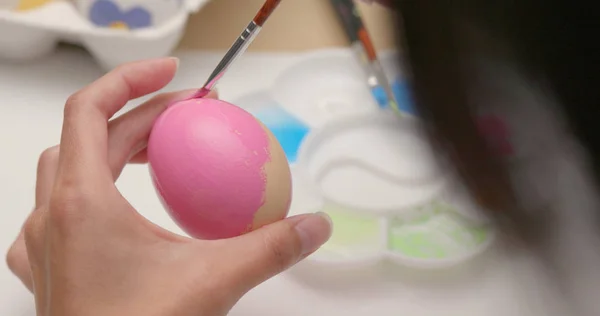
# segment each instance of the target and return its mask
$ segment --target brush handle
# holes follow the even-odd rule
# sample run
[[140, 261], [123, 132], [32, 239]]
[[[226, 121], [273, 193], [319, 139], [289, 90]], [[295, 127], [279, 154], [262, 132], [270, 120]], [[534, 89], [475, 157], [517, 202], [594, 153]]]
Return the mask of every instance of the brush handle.
[[241, 55], [245, 52], [262, 28], [253, 21], [252, 20], [234, 43], [209, 77], [203, 88], [208, 91], [212, 90], [218, 81], [225, 73], [233, 62]]
[[361, 16], [353, 0], [330, 0], [330, 2], [334, 7], [337, 14], [343, 25], [348, 37], [352, 43], [360, 42], [364, 47], [367, 56], [370, 61], [376, 60], [377, 58], [376, 51], [369, 35], [365, 27]]
[[362, 26], [362, 22], [358, 19], [355, 11], [356, 9], [352, 1], [342, 0], [330, 0], [330, 2], [334, 8], [337, 15], [340, 20], [341, 21], [347, 36], [352, 43], [356, 42], [360, 40], [358, 36], [358, 29]]
[[255, 17], [253, 21], [253, 22], [262, 27], [267, 20], [277, 7], [280, 4], [281, 0], [267, 0]]

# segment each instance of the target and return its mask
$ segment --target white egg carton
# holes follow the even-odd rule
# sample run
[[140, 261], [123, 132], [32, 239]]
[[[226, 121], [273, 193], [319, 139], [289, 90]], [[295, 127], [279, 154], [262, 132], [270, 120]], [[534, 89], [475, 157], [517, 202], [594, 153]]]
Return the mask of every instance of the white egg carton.
[[[418, 118], [410, 115], [398, 117], [390, 110], [379, 107], [367, 86], [365, 76], [355, 56], [348, 50], [325, 50], [311, 53], [282, 73], [270, 90], [242, 97], [232, 102], [252, 112], [271, 129], [279, 140], [291, 161], [294, 184], [294, 194], [291, 215], [323, 210], [333, 218], [334, 232], [331, 240], [321, 249], [306, 259], [304, 264], [336, 269], [365, 267], [388, 261], [415, 268], [444, 268], [468, 261], [485, 251], [495, 239], [494, 232], [461, 186], [441, 166], [444, 159], [435, 156], [422, 133]], [[382, 54], [382, 62], [391, 80], [402, 80], [402, 72], [395, 62], [397, 56], [393, 53]]]
[[180, 41], [189, 15], [201, 9], [210, 0], [0, 0], [0, 61], [23, 62], [38, 58], [49, 54], [59, 42], [78, 44], [86, 48], [106, 70], [111, 69], [120, 64], [141, 59], [161, 57], [169, 55]]

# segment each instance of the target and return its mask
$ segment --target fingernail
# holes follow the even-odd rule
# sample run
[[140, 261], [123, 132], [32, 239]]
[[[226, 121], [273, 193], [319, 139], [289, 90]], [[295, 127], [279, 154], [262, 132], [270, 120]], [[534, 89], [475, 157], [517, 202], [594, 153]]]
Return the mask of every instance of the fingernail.
[[215, 88], [217, 87], [213, 88], [211, 92], [210, 91], [209, 96], [213, 97], [217, 97], [219, 93], [217, 88]]
[[179, 58], [175, 57], [170, 57], [170, 59], [171, 59], [175, 62], [176, 66], [176, 69], [178, 69], [180, 64], [180, 62]]
[[177, 98], [181, 99], [183, 100], [193, 96], [197, 91], [199, 89], [188, 89], [177, 92]]
[[331, 237], [332, 229], [332, 222], [330, 217], [325, 213], [319, 212], [319, 213], [303, 216], [298, 218], [299, 220], [294, 227], [301, 241], [302, 253], [304, 255], [314, 252], [321, 246]]

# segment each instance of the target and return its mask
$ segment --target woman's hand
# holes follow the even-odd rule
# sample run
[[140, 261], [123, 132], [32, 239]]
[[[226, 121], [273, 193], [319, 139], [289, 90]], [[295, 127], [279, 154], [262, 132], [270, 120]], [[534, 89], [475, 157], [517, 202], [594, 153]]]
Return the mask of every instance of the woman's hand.
[[187, 96], [190, 92], [160, 95], [120, 117], [111, 120], [112, 116], [130, 100], [160, 89], [173, 79], [177, 66], [176, 59], [167, 58], [133, 63], [121, 66], [72, 96], [66, 103], [60, 146], [48, 149], [41, 155], [38, 166], [35, 208], [23, 227], [23, 231], [9, 251], [7, 260], [11, 269], [35, 295], [37, 314], [41, 316], [130, 315], [225, 315], [244, 294], [255, 286], [285, 270], [313, 252], [329, 238], [331, 227], [327, 217], [315, 214], [292, 217], [237, 238], [215, 241], [201, 241], [179, 236], [156, 226], [144, 218], [123, 198], [114, 183], [127, 162], [144, 162], [146, 142], [154, 120], [170, 102]]

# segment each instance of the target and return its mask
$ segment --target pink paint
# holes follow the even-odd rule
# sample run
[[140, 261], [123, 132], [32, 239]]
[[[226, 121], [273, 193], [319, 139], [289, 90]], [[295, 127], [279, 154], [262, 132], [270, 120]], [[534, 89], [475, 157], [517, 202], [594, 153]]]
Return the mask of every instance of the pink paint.
[[204, 239], [218, 239], [236, 236], [246, 232], [252, 225], [255, 214], [264, 203], [266, 187], [265, 164], [270, 161], [268, 136], [263, 128], [253, 116], [240, 108], [220, 100], [204, 99], [192, 99], [175, 104], [167, 109], [156, 121], [149, 140], [148, 155], [153, 179], [158, 192], [173, 219], [191, 236]]
[[194, 93], [189, 99], [198, 99], [206, 97], [211, 91], [208, 89], [203, 87]]

